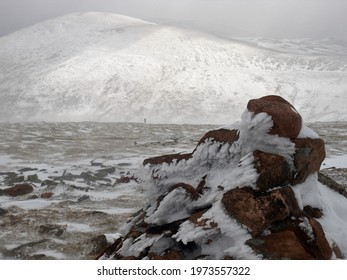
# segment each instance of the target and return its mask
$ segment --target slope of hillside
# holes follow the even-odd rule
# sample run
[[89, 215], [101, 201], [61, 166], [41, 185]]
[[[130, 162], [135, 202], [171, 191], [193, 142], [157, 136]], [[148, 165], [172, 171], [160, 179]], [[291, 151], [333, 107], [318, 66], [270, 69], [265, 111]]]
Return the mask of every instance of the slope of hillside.
[[[142, 122], [145, 117], [149, 122], [174, 123], [230, 123], [239, 116], [248, 99], [270, 94], [278, 94], [290, 101], [302, 114], [306, 121], [347, 121], [345, 106], [347, 99], [347, 57], [344, 51], [347, 46], [326, 43], [318, 46], [319, 51], [313, 51], [305, 39], [291, 44], [284, 42], [271, 42], [272, 46], [281, 45], [281, 52], [264, 45], [223, 39], [204, 34], [159, 25], [118, 15], [97, 13], [72, 14], [41, 23], [0, 38], [0, 121], [127, 121]], [[292, 52], [293, 47], [301, 52]]]

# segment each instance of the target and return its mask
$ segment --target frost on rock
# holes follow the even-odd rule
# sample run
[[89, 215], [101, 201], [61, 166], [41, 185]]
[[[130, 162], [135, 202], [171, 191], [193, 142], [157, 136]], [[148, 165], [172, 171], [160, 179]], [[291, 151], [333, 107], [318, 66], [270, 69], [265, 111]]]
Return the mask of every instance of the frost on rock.
[[[330, 259], [333, 255], [331, 247], [333, 241], [326, 239], [324, 230], [318, 220], [305, 210], [307, 197], [302, 187], [319, 169], [325, 155], [323, 141], [316, 137], [315, 133], [302, 125], [301, 117], [290, 103], [278, 96], [266, 96], [259, 99], [251, 100], [238, 123], [206, 133], [191, 153], [166, 155], [144, 160], [144, 170], [148, 171], [147, 179], [148, 189], [148, 205], [122, 229], [122, 237], [106, 250], [100, 258], [129, 259], [310, 259]], [[319, 207], [323, 201], [314, 201], [312, 207]], [[311, 185], [318, 184], [316, 178]]]

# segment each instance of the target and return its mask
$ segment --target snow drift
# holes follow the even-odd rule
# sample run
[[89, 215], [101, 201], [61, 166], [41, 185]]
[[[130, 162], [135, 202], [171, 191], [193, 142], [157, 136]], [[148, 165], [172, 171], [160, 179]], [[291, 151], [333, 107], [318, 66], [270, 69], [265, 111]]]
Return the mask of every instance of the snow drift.
[[142, 122], [145, 117], [150, 122], [175, 123], [211, 123], [224, 124], [237, 119], [246, 104], [246, 100], [269, 94], [278, 94], [293, 103], [307, 121], [326, 121], [347, 120], [346, 105], [347, 72], [346, 45], [331, 41], [317, 42], [310, 40], [281, 40], [251, 39], [245, 41], [224, 39], [201, 33], [163, 26], [119, 15], [98, 13], [72, 14], [44, 22], [0, 38], [0, 121], [127, 121]]

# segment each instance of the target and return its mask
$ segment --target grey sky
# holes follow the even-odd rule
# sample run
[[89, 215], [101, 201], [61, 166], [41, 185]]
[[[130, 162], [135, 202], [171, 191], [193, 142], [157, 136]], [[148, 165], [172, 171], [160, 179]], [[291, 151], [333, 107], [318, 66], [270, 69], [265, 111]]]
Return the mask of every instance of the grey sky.
[[191, 27], [221, 35], [230, 36], [253, 36], [292, 37], [316, 37], [323, 38], [332, 37], [347, 40], [347, 0], [0, 0], [0, 34], [4, 35], [19, 29], [50, 18], [73, 12], [98, 11], [103, 11], [122, 14], [162, 23]]

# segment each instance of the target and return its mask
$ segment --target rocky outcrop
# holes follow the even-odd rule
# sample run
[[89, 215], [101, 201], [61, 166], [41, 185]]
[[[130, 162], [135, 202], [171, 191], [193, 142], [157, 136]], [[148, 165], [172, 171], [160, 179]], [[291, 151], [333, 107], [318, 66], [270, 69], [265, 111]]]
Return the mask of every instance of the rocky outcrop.
[[324, 211], [309, 205], [302, 205], [296, 200], [295, 187], [318, 173], [325, 156], [324, 141], [306, 132], [311, 130], [303, 125], [301, 117], [291, 104], [279, 96], [267, 96], [250, 101], [240, 123], [224, 128], [207, 132], [200, 140], [192, 153], [167, 155], [146, 159], [144, 165], [151, 175], [149, 181], [149, 202], [146, 208], [137, 213], [121, 231], [122, 237], [100, 254], [100, 259], [257, 259], [330, 259], [338, 247], [329, 243], [319, 220], [324, 215]]

